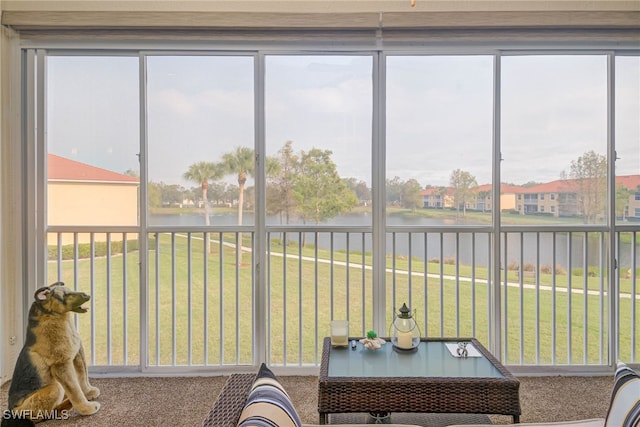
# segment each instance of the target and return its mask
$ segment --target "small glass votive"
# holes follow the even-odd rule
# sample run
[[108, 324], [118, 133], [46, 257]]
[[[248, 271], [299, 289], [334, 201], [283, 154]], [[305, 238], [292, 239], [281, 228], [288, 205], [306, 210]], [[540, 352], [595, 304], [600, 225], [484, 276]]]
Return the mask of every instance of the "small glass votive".
[[331, 338], [331, 343], [332, 347], [348, 347], [349, 343], [348, 338], [349, 333], [348, 324], [348, 320], [332, 320], [330, 324]]

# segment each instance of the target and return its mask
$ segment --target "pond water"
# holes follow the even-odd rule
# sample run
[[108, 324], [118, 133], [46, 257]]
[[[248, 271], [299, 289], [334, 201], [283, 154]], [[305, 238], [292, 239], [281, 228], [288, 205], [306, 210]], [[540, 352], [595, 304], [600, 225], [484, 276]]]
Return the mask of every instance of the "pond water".
[[[549, 266], [555, 264], [567, 269], [570, 259], [572, 268], [580, 268], [585, 258], [585, 247], [588, 265], [597, 267], [601, 264], [600, 257], [606, 257], [605, 251], [600, 249], [599, 233], [591, 233], [589, 238], [585, 239], [584, 233], [574, 233], [570, 236], [566, 233], [546, 233], [510, 233], [506, 240], [507, 265], [513, 262], [524, 264], [528, 263]], [[408, 233], [387, 233], [386, 244], [386, 252], [402, 256], [411, 255], [418, 258], [437, 259], [453, 258], [457, 256], [462, 264], [471, 265], [474, 257], [476, 265], [488, 265], [490, 235], [483, 233], [476, 233], [474, 238], [471, 233], [443, 233], [429, 232], [428, 227], [424, 233], [413, 233], [410, 238]], [[333, 246], [334, 250], [371, 251], [371, 234], [366, 234], [363, 240], [361, 233], [321, 233], [318, 238], [319, 248], [329, 249]], [[204, 226], [204, 216], [200, 214], [160, 214], [150, 215], [149, 224], [153, 226]], [[456, 226], [455, 221], [415, 216], [392, 215], [387, 218], [387, 224], [395, 226], [420, 226], [431, 227]], [[370, 224], [372, 217], [368, 214], [349, 214], [333, 218], [331, 224], [338, 226], [365, 226]], [[210, 225], [217, 226], [237, 225], [237, 214], [216, 214], [210, 216]], [[622, 242], [620, 246], [619, 263], [624, 270], [630, 268], [633, 255], [631, 244]], [[301, 237], [299, 233], [287, 233], [288, 242], [298, 242]], [[250, 212], [243, 216], [243, 224], [254, 224], [254, 219]], [[306, 233], [305, 240], [306, 244], [314, 244], [315, 233]], [[635, 245], [636, 266], [640, 265], [640, 244]], [[267, 217], [267, 224], [274, 225], [280, 224], [279, 217]], [[505, 245], [503, 237], [503, 253], [500, 265], [505, 265], [504, 255]]]

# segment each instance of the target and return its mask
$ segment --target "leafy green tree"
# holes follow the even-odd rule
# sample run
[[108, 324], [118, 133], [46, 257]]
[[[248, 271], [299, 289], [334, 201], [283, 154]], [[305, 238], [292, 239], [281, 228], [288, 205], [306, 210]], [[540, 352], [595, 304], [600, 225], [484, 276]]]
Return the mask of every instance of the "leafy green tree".
[[339, 176], [335, 163], [331, 159], [332, 151], [313, 148], [308, 152], [301, 151], [298, 173], [295, 179], [294, 192], [299, 212], [304, 222], [311, 221], [318, 224], [325, 220], [350, 210], [357, 204], [357, 198], [354, 192], [347, 187]]
[[216, 182], [211, 182], [208, 187], [207, 197], [214, 205], [218, 205], [226, 201], [226, 196], [228, 184], [222, 181]]
[[577, 188], [578, 198], [582, 208], [582, 212], [585, 223], [596, 223], [599, 217], [604, 215], [606, 204], [606, 188], [607, 164], [605, 156], [598, 154], [591, 150], [585, 153], [577, 159], [571, 162], [570, 173], [570, 177], [575, 180]]
[[234, 201], [239, 199], [239, 188], [237, 185], [233, 184], [226, 184], [224, 188], [224, 192], [222, 196], [222, 200], [228, 205], [230, 206], [232, 205]]
[[273, 160], [278, 164], [272, 168], [274, 173], [268, 174], [267, 199], [267, 211], [271, 214], [279, 214], [284, 221], [285, 224], [289, 224], [294, 212], [296, 205], [296, 200], [294, 196], [294, 186], [295, 178], [299, 165], [299, 157], [293, 152], [292, 141], [287, 141], [283, 147], [278, 152], [278, 156]]
[[364, 181], [352, 177], [350, 178], [344, 178], [343, 181], [347, 187], [353, 191], [356, 195], [358, 199], [361, 203], [370, 201], [372, 197], [371, 190]]
[[200, 191], [200, 189], [196, 187], [192, 187], [188, 189], [184, 189], [183, 194], [183, 198], [189, 200], [194, 203], [196, 203], [195, 202]]
[[472, 188], [477, 186], [476, 178], [468, 172], [460, 169], [455, 169], [450, 176], [450, 185], [453, 190], [454, 203], [459, 214], [461, 204], [463, 207], [463, 217], [466, 213], [466, 203], [473, 195]]
[[161, 183], [162, 198], [162, 202], [163, 206], [172, 206], [177, 204], [181, 204], [184, 198], [185, 191], [184, 187], [177, 184], [167, 184]]
[[414, 179], [410, 179], [402, 184], [402, 196], [401, 198], [403, 207], [414, 210], [418, 208], [423, 206], [423, 196], [419, 193], [421, 193], [422, 188], [418, 181]]
[[394, 178], [386, 180], [386, 200], [388, 205], [400, 205], [402, 197], [402, 191], [403, 181], [397, 175]]
[[153, 208], [158, 208], [162, 206], [162, 195], [161, 184], [154, 182], [150, 181], [147, 190], [147, 195], [149, 206]]

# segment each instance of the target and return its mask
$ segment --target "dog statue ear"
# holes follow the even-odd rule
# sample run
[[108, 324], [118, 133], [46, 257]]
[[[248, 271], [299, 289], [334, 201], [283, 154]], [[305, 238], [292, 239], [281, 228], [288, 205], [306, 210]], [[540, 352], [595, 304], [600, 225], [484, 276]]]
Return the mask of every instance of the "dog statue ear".
[[51, 291], [49, 287], [42, 287], [36, 291], [34, 295], [34, 299], [37, 301], [44, 301], [48, 299], [51, 293]]

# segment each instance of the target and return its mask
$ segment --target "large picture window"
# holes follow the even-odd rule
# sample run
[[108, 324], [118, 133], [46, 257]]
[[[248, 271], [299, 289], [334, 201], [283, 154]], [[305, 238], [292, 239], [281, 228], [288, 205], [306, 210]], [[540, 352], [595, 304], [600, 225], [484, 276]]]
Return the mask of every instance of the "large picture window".
[[382, 337], [401, 305], [408, 304], [423, 335], [430, 337], [474, 336], [509, 365], [611, 365], [611, 351], [630, 360], [640, 353], [636, 316], [639, 307], [640, 223], [640, 63], [637, 52], [502, 50], [413, 47], [409, 49], [306, 50], [295, 45], [276, 50], [240, 45], [219, 50], [116, 50], [108, 52], [27, 49], [25, 65], [34, 64], [34, 79], [25, 85], [26, 138], [25, 155], [31, 234], [38, 240], [32, 267], [38, 266], [51, 282], [59, 280], [92, 294], [93, 310], [77, 322], [92, 365], [158, 371], [254, 365], [264, 360], [275, 366], [317, 367], [331, 320], [349, 320], [349, 336], [363, 336], [374, 328]]
[[272, 171], [267, 163], [267, 200], [268, 224], [370, 224], [371, 201], [372, 61], [370, 56], [283, 56], [266, 57], [266, 107], [266, 151], [276, 165]]
[[[253, 224], [254, 135], [253, 57], [235, 56], [204, 56], [152, 56], [147, 58], [148, 158], [148, 200], [150, 224], [165, 225], [206, 225]], [[241, 206], [249, 211], [245, 215]]]
[[388, 56], [387, 61], [387, 83], [386, 196], [388, 221], [392, 224], [423, 224], [427, 225], [462, 224], [487, 224], [491, 222], [492, 123], [493, 107], [493, 58], [489, 56]]
[[[508, 207], [502, 218], [503, 223], [516, 222], [524, 215], [528, 224], [569, 222], [595, 224], [606, 222], [607, 130], [607, 56], [530, 56], [502, 57], [501, 84], [501, 128], [502, 179], [507, 186], [501, 193], [503, 204], [508, 204], [508, 199], [518, 193], [525, 194], [525, 203], [518, 209]], [[556, 200], [542, 199], [546, 194], [555, 196]], [[557, 207], [553, 214], [543, 208]]]
[[137, 225], [139, 221], [138, 192], [139, 161], [139, 104], [138, 59], [134, 57], [90, 56], [50, 56], [47, 60], [47, 103], [48, 195], [48, 224], [56, 225]]
[[50, 231], [46, 234], [47, 256], [45, 263], [48, 283], [63, 281], [67, 286], [92, 294], [91, 309], [89, 315], [76, 317], [81, 335], [92, 338], [85, 348], [91, 365], [139, 365], [140, 325], [140, 296], [139, 277], [134, 266], [139, 263], [140, 187], [140, 115], [138, 58], [129, 56], [88, 56], [47, 56], [46, 102], [46, 225]]

